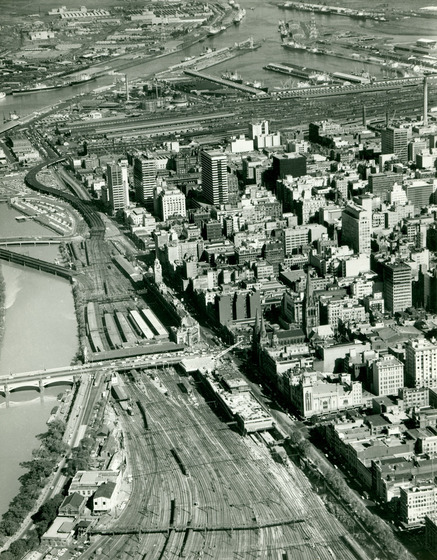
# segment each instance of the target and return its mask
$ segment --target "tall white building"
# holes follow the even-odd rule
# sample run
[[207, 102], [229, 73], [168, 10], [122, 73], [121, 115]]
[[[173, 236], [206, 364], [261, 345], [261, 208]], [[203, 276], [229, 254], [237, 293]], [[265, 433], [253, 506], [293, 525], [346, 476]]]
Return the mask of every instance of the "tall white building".
[[249, 132], [250, 138], [254, 139], [258, 136], [264, 135], [268, 135], [269, 133], [269, 123], [266, 119], [255, 123], [251, 123], [249, 126]]
[[346, 244], [353, 249], [355, 253], [362, 254], [370, 254], [371, 250], [371, 245], [372, 219], [368, 210], [355, 204], [350, 204], [342, 211], [342, 244]]
[[157, 196], [157, 211], [161, 219], [164, 221], [173, 216], [186, 216], [186, 199], [184, 194], [177, 188], [172, 188], [164, 187]]
[[123, 180], [123, 168], [117, 164], [107, 164], [107, 180], [108, 196], [112, 211], [115, 212], [118, 210], [123, 209], [129, 206], [129, 193]]
[[434, 483], [426, 483], [415, 486], [400, 489], [400, 516], [402, 521], [407, 524], [416, 524], [424, 521], [426, 515], [434, 514], [437, 510], [437, 488]]
[[382, 357], [373, 363], [373, 391], [376, 396], [393, 395], [397, 395], [399, 389], [404, 387], [404, 367], [403, 363], [393, 356], [387, 355]]
[[437, 346], [428, 340], [423, 338], [408, 341], [406, 345], [406, 360], [405, 371], [406, 385], [412, 387], [437, 387]]
[[220, 150], [212, 150], [210, 151], [201, 151], [202, 180], [202, 187], [203, 195], [209, 203], [217, 206], [228, 203], [228, 186], [227, 157]]
[[129, 200], [129, 183], [128, 164], [128, 160], [126, 159], [122, 159], [118, 161], [122, 171], [122, 179], [123, 185], [126, 191], [127, 196], [127, 200]]

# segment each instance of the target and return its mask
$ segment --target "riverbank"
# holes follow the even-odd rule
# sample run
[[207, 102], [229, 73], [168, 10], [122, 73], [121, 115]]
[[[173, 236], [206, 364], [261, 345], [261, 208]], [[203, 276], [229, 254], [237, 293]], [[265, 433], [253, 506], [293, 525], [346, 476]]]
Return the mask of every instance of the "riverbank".
[[35, 511], [36, 507], [40, 507], [39, 497], [53, 475], [54, 469], [60, 458], [65, 454], [67, 447], [63, 440], [65, 425], [62, 421], [55, 421], [50, 424], [48, 431], [38, 436], [41, 443], [40, 447], [32, 452], [33, 460], [20, 464], [28, 471], [20, 477], [21, 485], [17, 496], [10, 502], [8, 511], [3, 514], [0, 524], [0, 542], [3, 550], [9, 545], [8, 551], [11, 559], [20, 558], [29, 550], [33, 550], [39, 545], [41, 537], [47, 529], [48, 523], [35, 523], [35, 529], [29, 532], [26, 537], [12, 543], [13, 536], [18, 534], [22, 527], [29, 519], [29, 514]]
[[0, 349], [2, 343], [5, 330], [5, 322], [6, 308], [5, 304], [6, 300], [6, 285], [3, 274], [2, 269], [0, 264]]
[[72, 292], [77, 324], [78, 348], [73, 360], [71, 361], [71, 365], [76, 365], [85, 361], [85, 354], [84, 356], [86, 345], [86, 328], [84, 314], [84, 303], [83, 290], [81, 284], [74, 279], [72, 279]]

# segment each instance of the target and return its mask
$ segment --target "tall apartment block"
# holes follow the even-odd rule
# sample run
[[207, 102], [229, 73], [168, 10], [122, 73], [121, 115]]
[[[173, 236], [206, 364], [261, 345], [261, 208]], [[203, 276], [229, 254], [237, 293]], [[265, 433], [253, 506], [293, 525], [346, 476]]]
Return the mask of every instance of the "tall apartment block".
[[228, 191], [227, 157], [220, 151], [213, 150], [209, 151], [201, 151], [202, 182], [202, 191], [205, 198], [209, 203], [217, 206], [227, 203], [229, 198]]
[[156, 164], [155, 160], [142, 157], [135, 157], [133, 167], [133, 172], [134, 186], [137, 200], [146, 206], [153, 206], [154, 189], [156, 185]]
[[389, 127], [381, 131], [381, 140], [382, 154], [395, 154], [403, 164], [408, 162], [408, 133], [406, 129]]
[[386, 310], [393, 312], [403, 312], [407, 308], [412, 306], [412, 278], [411, 269], [407, 264], [400, 262], [389, 262], [383, 264], [383, 292]]

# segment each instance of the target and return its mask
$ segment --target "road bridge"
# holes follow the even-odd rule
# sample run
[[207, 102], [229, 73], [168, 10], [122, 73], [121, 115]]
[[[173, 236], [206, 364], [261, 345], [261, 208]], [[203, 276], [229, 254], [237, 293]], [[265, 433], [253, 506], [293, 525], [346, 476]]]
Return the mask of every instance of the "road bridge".
[[41, 374], [37, 376], [20, 376], [16, 378], [12, 376], [5, 382], [0, 382], [0, 395], [7, 398], [8, 395], [13, 392], [29, 390], [36, 390], [42, 394], [45, 388], [53, 386], [64, 385], [66, 384], [73, 385], [76, 379], [75, 375], [71, 372], [56, 374], [55, 376]]
[[[105, 371], [109, 372], [114, 371], [129, 371], [133, 369], [146, 369], [173, 365], [182, 362], [186, 357], [181, 351], [185, 347], [181, 346], [177, 347], [178, 353], [172, 356], [166, 355], [159, 351], [159, 345], [153, 345], [155, 349], [155, 355], [140, 358], [142, 347], [137, 347], [125, 350], [137, 350], [139, 354], [120, 359], [113, 359], [110, 361], [103, 361], [56, 368], [45, 369], [0, 376], [0, 387], [6, 385], [12, 388], [17, 388], [27, 386], [33, 388], [39, 385], [39, 381], [42, 379], [49, 384], [64, 381], [72, 381], [79, 378], [83, 375], [89, 375]], [[189, 358], [199, 358], [203, 356], [200, 353], [189, 356]]]
[[74, 271], [66, 268], [62, 266], [25, 255], [20, 254], [0, 247], [0, 259], [16, 264], [56, 275], [70, 280], [78, 274]]

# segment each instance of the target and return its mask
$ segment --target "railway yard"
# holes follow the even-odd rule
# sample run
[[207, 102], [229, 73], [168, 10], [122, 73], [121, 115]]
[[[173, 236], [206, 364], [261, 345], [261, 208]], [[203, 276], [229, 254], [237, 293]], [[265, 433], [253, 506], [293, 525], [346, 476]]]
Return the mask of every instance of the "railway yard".
[[[182, 108], [172, 115], [155, 113], [129, 116], [121, 105], [119, 115], [108, 119], [74, 121], [67, 126], [59, 121], [57, 131], [62, 134], [67, 133], [80, 140], [86, 136], [95, 140], [93, 149], [96, 154], [104, 153], [109, 149], [122, 150], [129, 146], [144, 147], [167, 137], [170, 133], [177, 134], [179, 138], [194, 139], [200, 143], [209, 142], [247, 131], [247, 123], [252, 119], [268, 118], [273, 129], [285, 130], [296, 128], [307, 129], [309, 113], [314, 121], [330, 118], [342, 121], [360, 120], [364, 105], [369, 120], [384, 120], [386, 112], [400, 116], [420, 113], [423, 105], [423, 84], [416, 80], [393, 80], [388, 88], [388, 83], [382, 88], [366, 86], [351, 86], [331, 88], [308, 88], [308, 96], [301, 90], [294, 95], [287, 90], [277, 90], [274, 95], [254, 96], [239, 92], [234, 96], [231, 111], [229, 99], [214, 98], [213, 108], [210, 104], [205, 108], [207, 96], [191, 97], [192, 105], [189, 112]], [[186, 93], [195, 90], [203, 90], [207, 86], [212, 93], [217, 85], [191, 77], [191, 79], [168, 86]], [[436, 87], [429, 87], [429, 105], [437, 104]], [[102, 104], [110, 99], [109, 94], [101, 99]], [[193, 116], [193, 107], [197, 108]]]
[[298, 558], [304, 560], [353, 559], [357, 557], [358, 546], [348, 538], [342, 525], [329, 513], [303, 473], [289, 460], [283, 465], [274, 461], [262, 439], [255, 434], [244, 438], [220, 419], [216, 412], [197, 390], [191, 378], [192, 391], [180, 391], [181, 379], [172, 367], [158, 372], [125, 377], [124, 390], [135, 404], [133, 417], [120, 410], [118, 419], [123, 429], [128, 462], [126, 474], [131, 480], [130, 498], [112, 520], [102, 520], [93, 528], [92, 545], [81, 557], [90, 559], [98, 549], [101, 558], [127, 559], [131, 557], [153, 559], [182, 557], [191, 558], [207, 557], [220, 559], [249, 558]]

